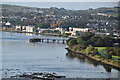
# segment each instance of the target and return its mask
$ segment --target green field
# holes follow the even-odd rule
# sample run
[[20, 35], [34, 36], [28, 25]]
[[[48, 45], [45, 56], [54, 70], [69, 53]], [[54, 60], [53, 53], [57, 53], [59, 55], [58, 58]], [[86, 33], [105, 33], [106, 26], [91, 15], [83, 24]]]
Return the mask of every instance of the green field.
[[[98, 49], [99, 53], [102, 52], [103, 49], [106, 49], [106, 47], [96, 47], [94, 48]], [[119, 59], [120, 61], [120, 56], [112, 56], [112, 58]], [[102, 54], [106, 54], [108, 53], [104, 53]]]
[[106, 49], [106, 47], [96, 47], [94, 48], [98, 49], [99, 53], [100, 52], [104, 49]]
[[112, 56], [113, 58], [118, 59], [120, 60], [120, 56]]

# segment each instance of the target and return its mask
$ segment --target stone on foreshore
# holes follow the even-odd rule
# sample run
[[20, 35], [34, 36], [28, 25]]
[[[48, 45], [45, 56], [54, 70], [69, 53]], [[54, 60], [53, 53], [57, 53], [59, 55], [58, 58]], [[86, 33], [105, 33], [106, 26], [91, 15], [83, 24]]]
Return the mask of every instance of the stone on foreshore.
[[67, 78], [64, 76], [60, 76], [55, 73], [33, 73], [31, 74], [25, 74], [13, 76], [10, 78], [25, 78], [36, 79], [49, 80], [53, 80], [57, 78]]

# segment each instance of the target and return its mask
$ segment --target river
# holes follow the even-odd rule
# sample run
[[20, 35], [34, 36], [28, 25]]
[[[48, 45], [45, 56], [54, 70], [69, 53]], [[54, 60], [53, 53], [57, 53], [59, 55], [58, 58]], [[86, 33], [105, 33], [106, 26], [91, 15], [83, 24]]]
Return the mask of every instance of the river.
[[[83, 61], [82, 59], [74, 58], [70, 58], [70, 56], [66, 55], [67, 52], [65, 48], [68, 46], [66, 44], [58, 43], [41, 43], [43, 42], [35, 43], [31, 43], [27, 40], [35, 36], [29, 34], [13, 33], [5, 32], [0, 32], [1, 33], [2, 33], [2, 37], [0, 37], [0, 44], [2, 44], [2, 77], [5, 78], [9, 78], [12, 76], [19, 74], [35, 72], [48, 72], [53, 73], [53, 72], [59, 75], [64, 75], [68, 78], [77, 78], [75, 77], [84, 78], [118, 78], [118, 71], [114, 69], [111, 69], [111, 71], [106, 71], [106, 70], [103, 66], [99, 65], [95, 66], [95, 65], [88, 62]], [[36, 37], [49, 38], [59, 38], [61, 37], [46, 36], [40, 35]]]

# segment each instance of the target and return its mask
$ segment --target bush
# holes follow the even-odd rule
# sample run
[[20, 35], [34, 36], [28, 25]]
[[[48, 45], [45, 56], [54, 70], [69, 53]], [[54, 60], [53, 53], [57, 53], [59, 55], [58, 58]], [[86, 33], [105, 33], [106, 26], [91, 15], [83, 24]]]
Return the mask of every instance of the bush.
[[112, 54], [111, 53], [107, 53], [105, 56], [106, 59], [112, 59]]
[[77, 39], [71, 39], [67, 41], [67, 45], [70, 46], [78, 44], [76, 40]]
[[97, 48], [96, 50], [94, 47], [88, 47], [85, 49], [85, 53], [90, 54], [93, 56], [99, 53]]
[[94, 50], [94, 47], [88, 47], [85, 49], [85, 53], [89, 54], [90, 53]]
[[99, 49], [94, 49], [92, 52], [92, 56], [93, 56], [99, 53], [98, 50]]

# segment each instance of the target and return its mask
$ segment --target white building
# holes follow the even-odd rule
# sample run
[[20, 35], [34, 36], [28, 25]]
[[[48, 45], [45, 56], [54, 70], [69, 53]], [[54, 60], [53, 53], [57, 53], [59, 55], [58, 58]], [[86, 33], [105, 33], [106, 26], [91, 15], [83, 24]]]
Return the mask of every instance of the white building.
[[70, 17], [68, 16], [62, 16], [62, 19], [66, 19]]
[[88, 32], [90, 30], [87, 28], [71, 28], [70, 26], [69, 31], [77, 32], [76, 31]]
[[22, 31], [26, 32], [24, 31], [26, 31], [26, 26], [22, 26]]
[[15, 26], [15, 30], [20, 31], [22, 31], [22, 26]]
[[74, 28], [70, 27], [69, 29], [70, 30], [65, 33], [69, 33], [67, 32], [72, 33], [70, 34], [74, 36], [83, 34], [84, 32], [88, 32], [90, 30], [87, 28]]
[[97, 13], [97, 15], [106, 16], [110, 16], [108, 17], [112, 16], [107, 14], [101, 13]]
[[4, 25], [12, 25], [10, 24], [12, 23], [8, 22]]
[[69, 27], [69, 31], [66, 31], [65, 28], [56, 28], [57, 31], [58, 29], [61, 33], [61, 34], [65, 33], [70, 34], [73, 36], [80, 35], [84, 33], [85, 32], [89, 32], [89, 29], [87, 28], [75, 28]]
[[58, 29], [61, 33], [61, 34], [65, 33], [65, 29], [63, 28], [56, 28], [57, 31]]
[[7, 27], [11, 27], [11, 23], [10, 22], [6, 22], [8, 23], [5, 23], [6, 28]]
[[15, 26], [15, 28], [17, 31], [30, 32], [34, 32], [34, 26]]
[[26, 26], [26, 30], [24, 31], [29, 32], [34, 32], [34, 27], [32, 26]]

